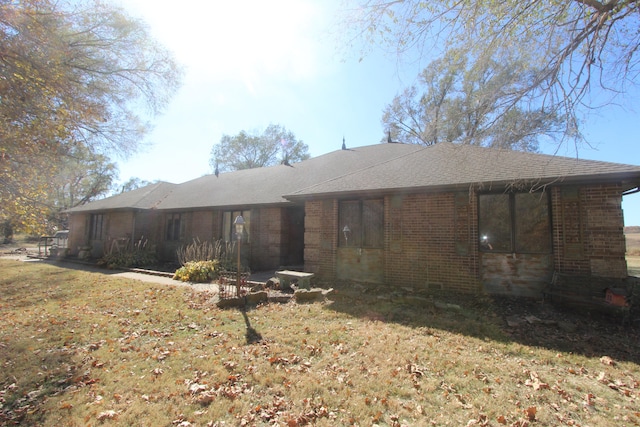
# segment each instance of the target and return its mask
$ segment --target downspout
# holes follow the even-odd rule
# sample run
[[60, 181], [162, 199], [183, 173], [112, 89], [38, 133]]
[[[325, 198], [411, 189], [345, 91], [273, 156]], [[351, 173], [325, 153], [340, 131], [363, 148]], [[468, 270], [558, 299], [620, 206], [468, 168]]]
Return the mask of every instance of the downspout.
[[640, 186], [639, 186], [634, 189], [632, 189], [622, 193], [622, 196], [625, 196], [633, 194], [638, 193], [640, 192]]

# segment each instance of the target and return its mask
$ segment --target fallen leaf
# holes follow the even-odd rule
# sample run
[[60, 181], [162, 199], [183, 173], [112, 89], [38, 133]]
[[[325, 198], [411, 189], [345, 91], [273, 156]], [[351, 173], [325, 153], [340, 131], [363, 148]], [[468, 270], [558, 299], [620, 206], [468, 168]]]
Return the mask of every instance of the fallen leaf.
[[529, 421], [535, 421], [536, 417], [537, 409], [537, 407], [533, 406], [524, 410], [524, 412], [526, 416]]
[[585, 395], [585, 399], [584, 403], [588, 406], [594, 406], [595, 404], [594, 400], [596, 396], [590, 393], [588, 393]]

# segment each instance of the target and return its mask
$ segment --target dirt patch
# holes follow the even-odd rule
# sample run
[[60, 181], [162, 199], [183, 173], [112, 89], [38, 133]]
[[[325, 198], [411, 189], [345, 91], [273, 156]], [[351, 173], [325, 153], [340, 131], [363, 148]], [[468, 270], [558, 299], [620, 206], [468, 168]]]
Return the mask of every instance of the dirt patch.
[[503, 297], [492, 297], [491, 304], [494, 313], [504, 319], [505, 330], [512, 338], [521, 343], [534, 346], [544, 346], [586, 355], [592, 357], [607, 355], [622, 360], [630, 360], [640, 364], [640, 355], [636, 353], [640, 342], [640, 324], [637, 320], [623, 325], [621, 317], [615, 315], [547, 303], [526, 299]]

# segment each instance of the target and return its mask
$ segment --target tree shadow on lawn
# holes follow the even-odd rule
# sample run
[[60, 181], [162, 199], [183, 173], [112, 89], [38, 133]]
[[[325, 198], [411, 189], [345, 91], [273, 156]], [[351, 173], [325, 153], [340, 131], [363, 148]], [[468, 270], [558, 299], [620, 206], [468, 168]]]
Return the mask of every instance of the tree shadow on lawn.
[[249, 345], [261, 342], [263, 339], [262, 335], [255, 329], [251, 325], [249, 318], [247, 314], [247, 308], [243, 306], [240, 310], [242, 314], [245, 321], [246, 327], [246, 333], [245, 335], [246, 339], [246, 343]]
[[506, 343], [511, 342], [563, 352], [569, 352], [590, 357], [608, 356], [618, 360], [640, 364], [640, 321], [627, 322], [623, 327], [621, 317], [597, 312], [588, 312], [525, 298], [478, 295], [453, 295], [421, 296], [405, 295], [383, 287], [372, 288], [342, 284], [335, 287], [336, 291], [331, 298], [332, 302], [326, 308], [356, 317], [395, 323], [415, 328], [426, 327], [444, 330], [481, 339], [488, 339]]
[[92, 383], [93, 379], [87, 373], [83, 373], [81, 369], [74, 361], [75, 350], [64, 347], [36, 354], [28, 348], [32, 345], [27, 338], [16, 337], [0, 348], [0, 362], [5, 369], [4, 373], [0, 375], [0, 393], [3, 397], [3, 405], [0, 405], [0, 425], [19, 425], [27, 418], [30, 424], [37, 421], [46, 415], [40, 408], [40, 404], [50, 396], [71, 392]]

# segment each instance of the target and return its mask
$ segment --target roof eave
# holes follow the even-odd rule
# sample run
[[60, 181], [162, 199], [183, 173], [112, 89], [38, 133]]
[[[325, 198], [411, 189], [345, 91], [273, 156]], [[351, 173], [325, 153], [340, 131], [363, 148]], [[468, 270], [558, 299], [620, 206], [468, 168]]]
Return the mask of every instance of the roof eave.
[[575, 176], [564, 176], [510, 180], [504, 180], [460, 183], [439, 185], [433, 185], [379, 189], [356, 190], [284, 195], [287, 200], [298, 202], [309, 200], [317, 200], [330, 198], [363, 197], [386, 195], [408, 194], [426, 192], [463, 191], [467, 191], [472, 187], [486, 190], [497, 189], [505, 190], [512, 187], [529, 185], [533, 188], [540, 190], [550, 186], [555, 186], [588, 184], [623, 183], [623, 191], [640, 186], [640, 173], [632, 173], [626, 172], [622, 173], [585, 175]]

